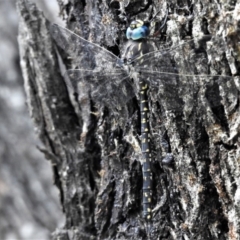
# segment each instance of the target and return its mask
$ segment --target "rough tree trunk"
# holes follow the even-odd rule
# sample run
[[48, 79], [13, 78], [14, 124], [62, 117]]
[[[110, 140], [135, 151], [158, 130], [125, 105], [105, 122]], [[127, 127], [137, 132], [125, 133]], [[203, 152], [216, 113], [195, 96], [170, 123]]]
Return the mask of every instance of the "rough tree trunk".
[[0, 1], [0, 240], [12, 239], [10, 240], [33, 239], [50, 239], [52, 231], [63, 222], [63, 216], [58, 199], [58, 192], [55, 186], [52, 185], [52, 172], [50, 162], [46, 161], [43, 154], [35, 147], [41, 144], [33, 132], [33, 124], [29, 116], [25, 100], [23, 85], [23, 79], [21, 74], [18, 45], [17, 41], [18, 25], [18, 20], [15, 0], [9, 0], [5, 1]]
[[[154, 177], [153, 194], [153, 209], [157, 207], [148, 232], [150, 239], [239, 239], [240, 208], [239, 175], [239, 141], [238, 137], [239, 121], [238, 71], [239, 63], [238, 22], [240, 14], [240, 5], [233, 2], [213, 3], [198, 1], [191, 3], [187, 1], [171, 1], [167, 25], [165, 29], [166, 39], [174, 42], [187, 36], [196, 37], [211, 33], [212, 39], [204, 46], [209, 62], [202, 62], [196, 53], [193, 57], [189, 51], [190, 62], [202, 73], [215, 75], [220, 73], [236, 76], [226, 84], [213, 84], [211, 89], [195, 91], [196, 97], [193, 102], [188, 102], [188, 92], [184, 92], [179, 85], [180, 99], [185, 99], [185, 105], [180, 112], [164, 111], [164, 106], [168, 106], [170, 100], [150, 91], [152, 147], [154, 160], [152, 168]], [[139, 123], [137, 112], [139, 104], [132, 105], [124, 113], [120, 113], [118, 118], [108, 110], [103, 113], [103, 108], [96, 109], [86, 95], [79, 97], [79, 105], [68, 91], [61, 72], [54, 44], [49, 33], [49, 23], [35, 5], [25, 0], [18, 0], [18, 8], [21, 18], [20, 23], [19, 42], [21, 50], [21, 61], [29, 110], [37, 129], [40, 138], [45, 145], [45, 157], [50, 159], [54, 167], [55, 182], [61, 194], [61, 202], [66, 218], [65, 226], [53, 233], [53, 239], [147, 239], [146, 224], [141, 217], [142, 205], [142, 176], [139, 152], [127, 140], [137, 138]], [[60, 1], [61, 13], [68, 16], [68, 28], [76, 21], [80, 26], [81, 36], [116, 52], [123, 46], [126, 23], [121, 16], [127, 15], [141, 17], [150, 15], [152, 7], [155, 12], [167, 8], [166, 1], [95, 1], [73, 1], [65, 5]], [[173, 154], [174, 160], [173, 164], [167, 167], [161, 163], [164, 156], [164, 137], [170, 146], [165, 148]], [[64, 64], [69, 67], [69, 61], [61, 51]], [[158, 20], [163, 19], [165, 12], [160, 11]], [[211, 101], [218, 102], [217, 106], [209, 107]]]

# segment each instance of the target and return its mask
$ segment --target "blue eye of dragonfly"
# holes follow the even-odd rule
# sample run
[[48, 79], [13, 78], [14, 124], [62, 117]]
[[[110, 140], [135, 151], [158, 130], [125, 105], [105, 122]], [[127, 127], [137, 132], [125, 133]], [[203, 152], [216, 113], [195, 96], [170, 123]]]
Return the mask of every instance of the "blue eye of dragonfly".
[[149, 35], [150, 31], [149, 28], [143, 21], [139, 20], [134, 20], [136, 21], [132, 21], [130, 25], [127, 29], [126, 34], [126, 36], [128, 39], [137, 40], [144, 38], [145, 38]]

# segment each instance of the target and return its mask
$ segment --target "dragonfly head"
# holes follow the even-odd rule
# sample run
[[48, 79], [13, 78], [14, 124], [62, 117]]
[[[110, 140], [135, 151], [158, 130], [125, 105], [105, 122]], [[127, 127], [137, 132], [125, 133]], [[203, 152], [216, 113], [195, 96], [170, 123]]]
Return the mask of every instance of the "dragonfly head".
[[[150, 20], [145, 21], [139, 20], [134, 20], [129, 24], [131, 25], [127, 28], [126, 35], [127, 39], [130, 39], [135, 41], [138, 40], [148, 37], [150, 33], [150, 25], [152, 25], [153, 21], [157, 16], [159, 12], [157, 12], [155, 16]], [[163, 23], [157, 31], [156, 30], [153, 36], [157, 36], [160, 32], [161, 29], [165, 26], [168, 15], [168, 8]]]
[[146, 38], [148, 36], [150, 32], [149, 28], [149, 24], [150, 23], [139, 20], [133, 20], [130, 25], [127, 29], [126, 36], [128, 39], [137, 40], [144, 38]]

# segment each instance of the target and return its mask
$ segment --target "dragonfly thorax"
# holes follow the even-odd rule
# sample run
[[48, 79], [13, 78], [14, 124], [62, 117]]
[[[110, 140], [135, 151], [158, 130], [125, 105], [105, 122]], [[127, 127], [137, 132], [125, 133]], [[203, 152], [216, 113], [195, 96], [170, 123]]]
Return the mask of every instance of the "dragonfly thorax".
[[133, 65], [141, 63], [140, 59], [146, 54], [153, 51], [154, 49], [152, 44], [146, 39], [142, 39], [141, 41], [137, 41], [129, 40], [126, 45], [125, 48], [125, 50], [122, 55], [122, 62], [126, 65]]

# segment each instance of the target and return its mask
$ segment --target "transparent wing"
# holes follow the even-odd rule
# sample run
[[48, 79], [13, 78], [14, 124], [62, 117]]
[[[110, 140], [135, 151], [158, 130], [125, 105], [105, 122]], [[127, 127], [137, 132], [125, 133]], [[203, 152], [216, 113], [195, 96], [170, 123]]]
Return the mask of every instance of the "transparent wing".
[[122, 106], [127, 103], [130, 99], [134, 97], [135, 93], [134, 89], [134, 85], [127, 74], [123, 71], [108, 72], [98, 71], [93, 71], [81, 70], [78, 69], [74, 70], [68, 70], [67, 72], [72, 85], [71, 88], [77, 92], [82, 90], [78, 88], [81, 85], [77, 84], [80, 82], [88, 87], [90, 93], [93, 100], [101, 103], [111, 108], [118, 108]]
[[73, 91], [79, 93], [81, 84], [83, 84], [88, 88], [93, 100], [101, 103], [110, 107], [118, 107], [125, 104], [127, 102], [135, 95], [132, 83], [128, 77], [128, 74], [118, 65], [121, 61], [118, 57], [100, 46], [90, 42], [69, 30], [61, 27], [55, 24], [51, 25], [51, 35], [59, 46], [73, 58], [75, 64], [79, 69], [68, 70], [67, 73], [71, 84], [67, 84]]
[[[181, 63], [184, 68], [189, 72], [190, 70], [193, 74], [194, 69], [191, 60], [196, 52], [203, 52], [203, 46], [204, 48], [206, 44], [211, 38], [211, 36], [207, 35], [201, 39], [197, 41], [194, 39], [184, 41], [178, 45], [166, 48], [161, 47], [161, 49], [156, 51], [153, 48], [151, 43], [145, 42], [140, 46], [144, 49], [148, 49], [150, 50], [143, 54], [135, 54], [139, 56], [134, 58], [132, 62], [138, 67], [144, 67], [149, 66], [150, 63], [153, 66], [162, 66], [161, 71], [168, 67], [172, 68], [174, 66], [169, 66], [169, 60], [170, 58], [172, 62], [176, 62]], [[142, 51], [136, 50], [132, 50], [135, 51]], [[204, 58], [203, 55], [202, 58]], [[160, 60], [160, 65], [159, 63]]]
[[120, 60], [119, 58], [107, 50], [95, 44], [90, 42], [69, 30], [60, 26], [56, 24], [52, 24], [50, 28], [51, 35], [59, 46], [65, 51], [73, 58], [74, 62], [79, 68], [86, 69], [94, 69], [98, 68], [98, 70], [104, 69], [105, 71], [110, 70], [108, 71], [113, 71], [113, 69], [118, 68], [118, 63]]
[[157, 94], [160, 98], [166, 110], [178, 110], [182, 111], [185, 105], [194, 107], [197, 101], [206, 102], [212, 108], [221, 107], [224, 101], [226, 105], [236, 102], [238, 98], [237, 88], [233, 77], [220, 75], [216, 76], [204, 75], [187, 75], [172, 73], [153, 71], [142, 69], [141, 72], [141, 78], [151, 87], [149, 88], [157, 90]]
[[[206, 53], [200, 49], [194, 48], [193, 40], [191, 40], [175, 47], [171, 49], [155, 51], [150, 52], [134, 59], [133, 63], [135, 66], [135, 70], [140, 73], [141, 78], [150, 86], [150, 89], [155, 89], [164, 101], [166, 109], [182, 109], [186, 102], [188, 105], [192, 105], [197, 101], [207, 101], [210, 107], [217, 107], [222, 105], [222, 101], [227, 101], [231, 98], [230, 94], [237, 96], [237, 89], [235, 85], [233, 77], [222, 75], [209, 75], [209, 62]], [[220, 49], [221, 44], [218, 44]]]

